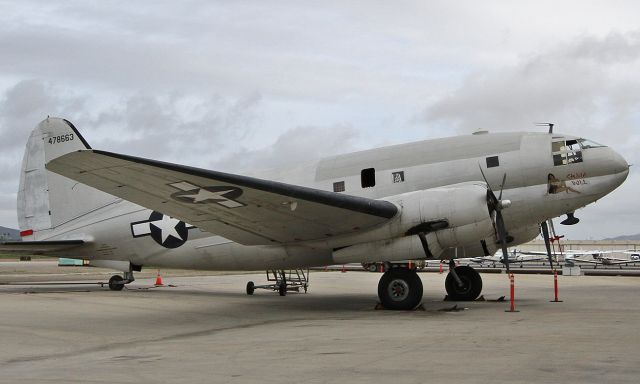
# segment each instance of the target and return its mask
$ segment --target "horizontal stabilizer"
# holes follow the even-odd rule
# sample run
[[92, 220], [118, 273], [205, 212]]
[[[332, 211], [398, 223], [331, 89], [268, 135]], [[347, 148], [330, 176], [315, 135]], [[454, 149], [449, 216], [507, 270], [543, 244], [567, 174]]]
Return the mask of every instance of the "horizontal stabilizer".
[[9, 254], [33, 254], [31, 255], [45, 254], [55, 252], [64, 251], [82, 246], [88, 243], [82, 240], [52, 240], [50, 241], [18, 241], [0, 242], [0, 253]]

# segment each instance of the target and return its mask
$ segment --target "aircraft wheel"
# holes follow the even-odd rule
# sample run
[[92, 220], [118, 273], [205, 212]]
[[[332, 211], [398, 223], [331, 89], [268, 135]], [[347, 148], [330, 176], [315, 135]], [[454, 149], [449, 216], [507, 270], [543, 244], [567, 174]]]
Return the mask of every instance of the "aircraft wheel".
[[253, 294], [255, 290], [255, 285], [253, 281], [249, 281], [246, 286], [246, 291], [247, 295], [253, 295]]
[[378, 285], [378, 296], [384, 308], [395, 310], [412, 310], [421, 302], [423, 294], [423, 286], [421, 280], [416, 272], [407, 268], [391, 268], [382, 275]]
[[482, 278], [476, 270], [468, 266], [459, 266], [455, 268], [456, 275], [458, 275], [463, 284], [460, 287], [450, 272], [445, 279], [445, 286], [449, 300], [464, 301], [473, 301], [479, 296], [482, 290]]
[[120, 291], [124, 288], [124, 284], [125, 286], [124, 280], [121, 276], [117, 275], [113, 275], [109, 280], [108, 285], [109, 285], [109, 289], [115, 291]]
[[378, 268], [376, 263], [373, 263], [369, 265], [367, 269], [370, 272], [377, 272]]

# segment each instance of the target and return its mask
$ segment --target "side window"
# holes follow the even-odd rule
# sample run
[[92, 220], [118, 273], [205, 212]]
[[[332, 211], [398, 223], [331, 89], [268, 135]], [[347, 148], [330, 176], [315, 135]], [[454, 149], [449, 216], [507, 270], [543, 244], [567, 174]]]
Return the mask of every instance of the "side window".
[[496, 167], [500, 166], [499, 165], [499, 157], [497, 156], [486, 157], [486, 164], [487, 168]]
[[375, 186], [375, 169], [373, 168], [366, 168], [368, 169], [363, 169], [361, 172], [361, 184], [362, 188], [367, 188]]
[[395, 183], [400, 183], [405, 181], [404, 175], [404, 171], [400, 171], [396, 172], [392, 172], [392, 182]]
[[583, 160], [582, 155], [581, 148], [577, 140], [557, 140], [552, 142], [552, 152], [553, 156], [554, 166], [559, 166], [582, 162]]
[[333, 182], [333, 191], [336, 192], [344, 192], [345, 190], [345, 182], [343, 181]]

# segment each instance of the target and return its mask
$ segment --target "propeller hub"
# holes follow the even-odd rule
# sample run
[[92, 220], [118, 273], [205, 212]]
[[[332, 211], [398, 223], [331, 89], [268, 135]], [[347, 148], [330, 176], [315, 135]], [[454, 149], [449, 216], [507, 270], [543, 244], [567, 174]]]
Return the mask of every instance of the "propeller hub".
[[503, 209], [508, 208], [510, 207], [512, 203], [511, 200], [505, 199], [501, 200], [499, 200], [497, 206], [498, 204], [498, 209], [502, 210]]

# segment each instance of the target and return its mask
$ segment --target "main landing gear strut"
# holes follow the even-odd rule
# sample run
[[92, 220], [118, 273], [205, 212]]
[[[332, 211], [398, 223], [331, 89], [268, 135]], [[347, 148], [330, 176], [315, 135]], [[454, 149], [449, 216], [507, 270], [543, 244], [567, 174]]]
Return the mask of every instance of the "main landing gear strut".
[[[423, 294], [423, 286], [420, 278], [414, 269], [403, 268], [391, 268], [384, 273], [380, 279], [378, 286], [378, 295], [382, 305], [384, 308], [394, 310], [412, 310], [420, 304]], [[476, 299], [480, 294], [482, 290], [482, 279], [476, 270], [468, 266], [460, 266], [456, 267], [452, 260], [450, 263], [450, 271], [445, 280], [445, 286], [449, 300], [462, 301], [471, 301]]]

